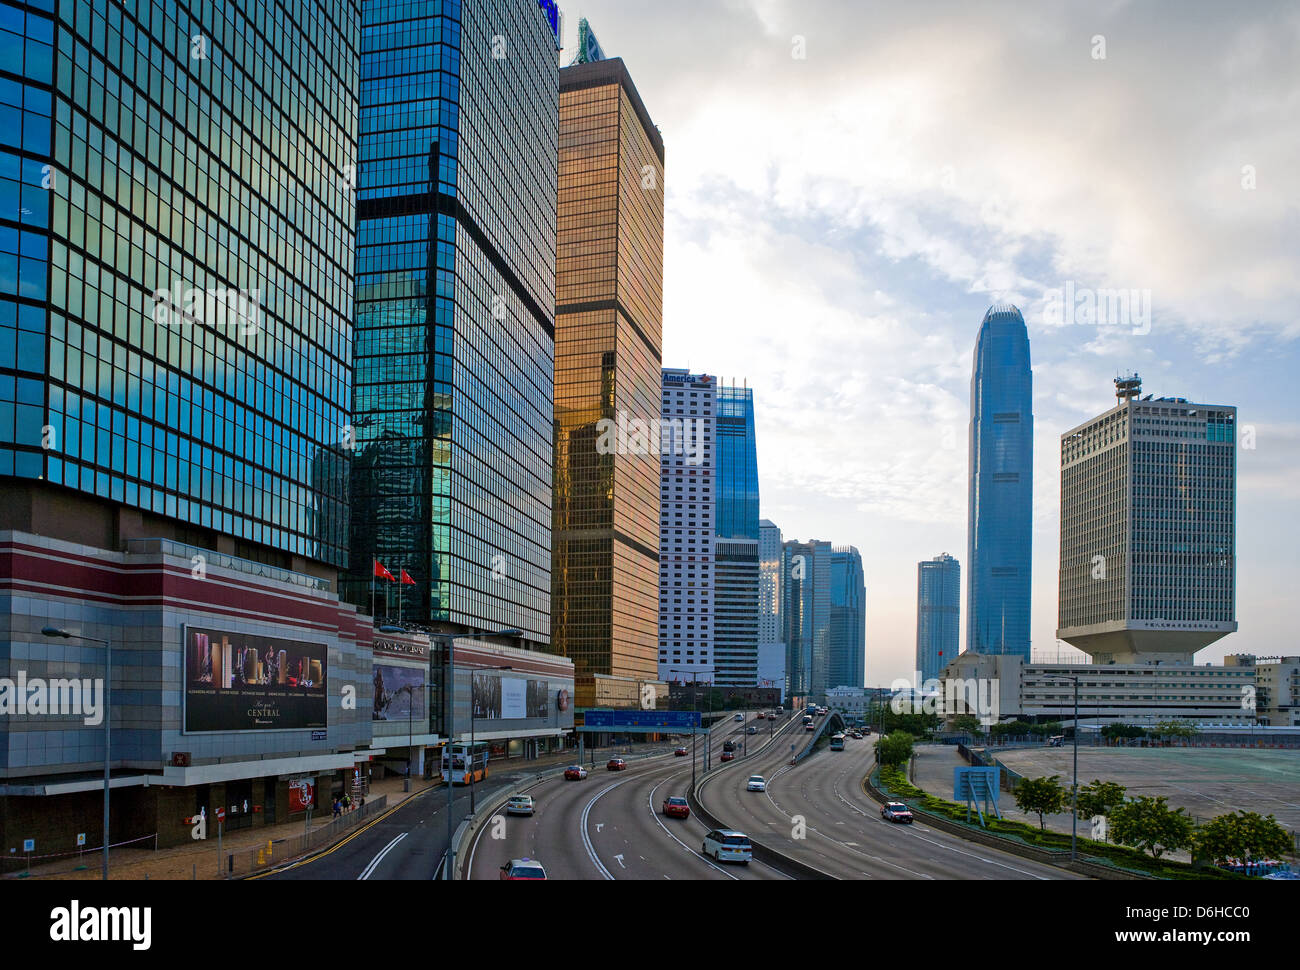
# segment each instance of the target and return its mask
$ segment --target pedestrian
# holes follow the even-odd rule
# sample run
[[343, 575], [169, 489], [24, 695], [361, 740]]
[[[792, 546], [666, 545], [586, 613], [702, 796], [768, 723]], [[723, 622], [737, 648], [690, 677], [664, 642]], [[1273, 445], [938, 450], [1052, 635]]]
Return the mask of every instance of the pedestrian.
[[341, 803], [339, 799], [335, 798], [333, 802], [333, 816], [337, 818], [341, 816]]
[[342, 802], [344, 809], [351, 812], [351, 797], [349, 793], [345, 793], [343, 797]]

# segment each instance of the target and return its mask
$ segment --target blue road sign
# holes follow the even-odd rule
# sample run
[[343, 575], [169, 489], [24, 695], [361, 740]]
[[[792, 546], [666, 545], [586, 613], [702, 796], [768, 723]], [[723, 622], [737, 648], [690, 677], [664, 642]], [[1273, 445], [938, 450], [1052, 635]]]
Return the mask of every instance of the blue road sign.
[[606, 728], [611, 729], [630, 728], [676, 730], [700, 727], [702, 718], [699, 712], [679, 711], [633, 710], [587, 710], [584, 716], [584, 723], [587, 728]]

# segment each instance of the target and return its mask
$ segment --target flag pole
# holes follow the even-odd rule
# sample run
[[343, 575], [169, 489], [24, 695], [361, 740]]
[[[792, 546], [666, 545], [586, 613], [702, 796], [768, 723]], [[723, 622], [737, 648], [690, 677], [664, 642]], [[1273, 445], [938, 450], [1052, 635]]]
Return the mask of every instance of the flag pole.
[[398, 584], [399, 588], [398, 590], [399, 596], [399, 610], [398, 625], [401, 626], [402, 620], [402, 601], [404, 597], [402, 592], [400, 589], [402, 572], [404, 568], [399, 565], [399, 580]]

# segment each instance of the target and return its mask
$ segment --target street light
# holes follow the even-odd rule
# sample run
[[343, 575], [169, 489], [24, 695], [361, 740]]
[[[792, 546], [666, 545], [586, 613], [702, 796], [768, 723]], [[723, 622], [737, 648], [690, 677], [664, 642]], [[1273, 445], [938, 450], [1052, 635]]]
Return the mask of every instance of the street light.
[[[698, 726], [692, 726], [692, 779], [691, 784], [693, 790], [696, 782], [697, 741], [698, 733]], [[698, 714], [697, 691], [697, 685], [698, 671], [692, 669], [692, 710]], [[667, 667], [668, 671], [684, 671], [688, 668], [674, 667]], [[706, 744], [706, 754], [709, 749]]]
[[102, 879], [108, 881], [109, 864], [110, 753], [111, 689], [111, 641], [72, 633], [63, 629], [47, 626], [41, 631], [44, 636], [51, 637], [71, 638], [104, 644], [106, 652], [106, 667], [104, 689], [104, 753], [103, 776], [103, 820]]
[[[450, 757], [449, 746], [455, 735], [454, 726], [455, 715], [454, 704], [454, 645], [456, 639], [481, 640], [496, 637], [520, 637], [524, 633], [516, 628], [494, 632], [454, 633], [429, 633], [430, 639], [444, 643], [447, 650], [447, 671], [446, 686], [448, 702], [445, 711], [448, 737], [443, 750], [448, 750], [447, 809], [447, 847], [444, 866], [444, 878], [451, 881], [454, 868], [455, 848], [453, 842], [453, 786], [450, 774]], [[471, 746], [470, 758], [471, 778], [471, 799], [473, 791], [473, 746]], [[473, 718], [472, 687], [471, 683], [471, 723]]]
[[1072, 675], [1057, 675], [1063, 680], [1073, 681], [1074, 701], [1073, 750], [1072, 818], [1071, 861], [1077, 861], [1077, 819], [1078, 769], [1078, 745], [1079, 727], [1078, 710], [1079, 688], [1079, 677]]

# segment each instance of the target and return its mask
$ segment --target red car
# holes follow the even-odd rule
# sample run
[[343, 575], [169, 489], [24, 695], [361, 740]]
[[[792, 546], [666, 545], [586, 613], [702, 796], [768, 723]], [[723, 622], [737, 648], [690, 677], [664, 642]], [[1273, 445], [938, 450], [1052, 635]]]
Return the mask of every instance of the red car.
[[681, 746], [683, 747], [677, 747], [674, 752], [674, 755], [680, 757], [684, 756], [688, 756], [689, 753], [687, 747]]
[[580, 765], [573, 765], [566, 768], [564, 772], [564, 780], [584, 780], [589, 776], [586, 768]]
[[690, 811], [686, 798], [679, 796], [669, 796], [663, 801], [662, 808], [662, 813], [666, 816], [675, 817], [684, 819], [689, 817]]
[[723, 751], [720, 756], [720, 761], [725, 762], [732, 761], [735, 757], [735, 753], [731, 751]]
[[626, 762], [620, 758], [612, 758], [607, 764], [607, 770], [614, 771], [625, 770], [627, 766]]
[[889, 802], [881, 807], [881, 818], [896, 823], [911, 824], [913, 821], [913, 815], [904, 802]]

